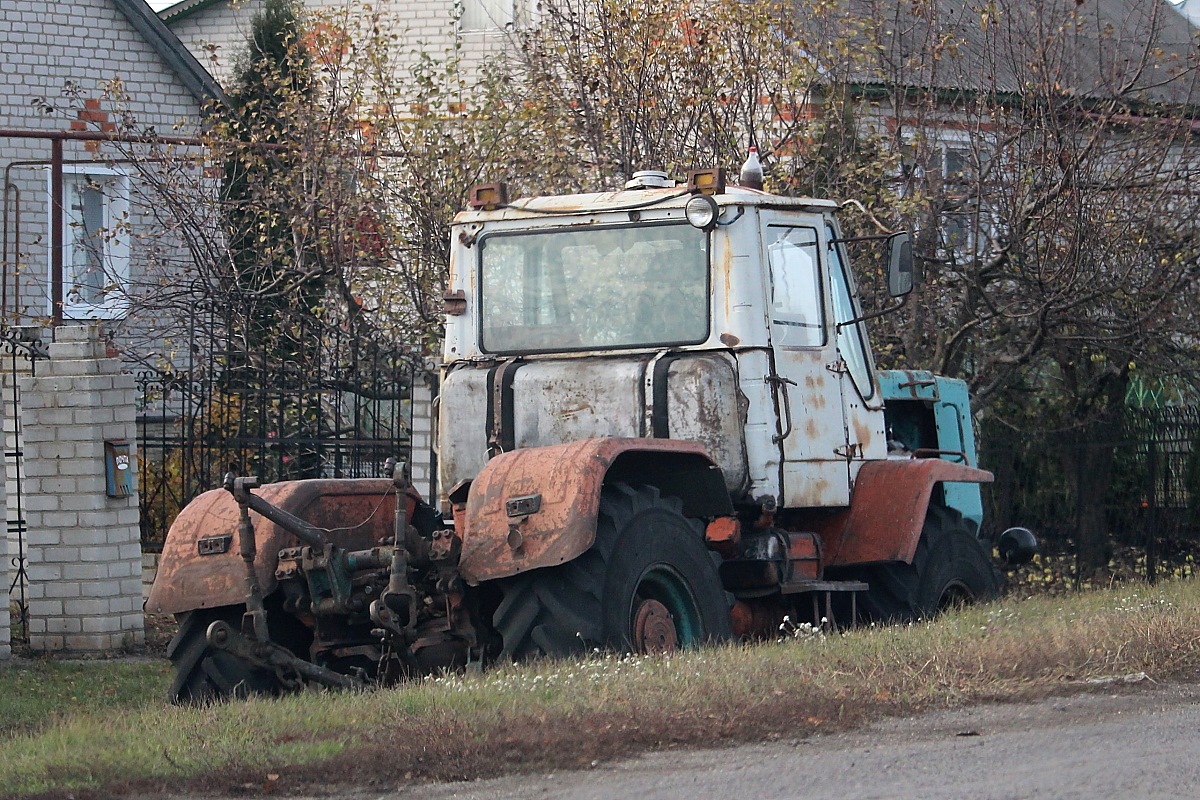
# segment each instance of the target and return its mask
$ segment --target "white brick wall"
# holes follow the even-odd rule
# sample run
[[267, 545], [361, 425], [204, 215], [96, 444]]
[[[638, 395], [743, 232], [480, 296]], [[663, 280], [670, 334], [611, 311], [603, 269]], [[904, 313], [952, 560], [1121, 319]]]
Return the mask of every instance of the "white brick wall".
[[435, 493], [436, 488], [433, 468], [432, 435], [433, 394], [430, 383], [419, 376], [414, 379], [411, 404], [411, 450], [409, 470], [413, 486], [420, 492], [425, 499], [436, 507], [438, 499]]
[[[132, 115], [139, 130], [152, 127], [160, 133], [186, 135], [199, 131], [201, 106], [176, 75], [110, 0], [73, 0], [69, 2], [34, 2], [30, 0], [0, 0], [0, 74], [0, 128], [31, 131], [68, 129], [75, 114], [63, 92], [65, 84], [72, 82], [86, 99], [101, 99], [107, 82], [118, 78], [130, 99], [127, 108], [119, 109], [106, 100], [102, 107], [114, 122], [120, 112]], [[15, 167], [10, 174], [21, 198], [19, 230], [13, 213], [9, 215], [10, 264], [6, 266], [6, 274], [20, 273], [20, 281], [8, 287], [7, 321], [13, 324], [16, 311], [24, 321], [38, 322], [49, 315], [49, 247], [48, 164], [50, 145], [46, 140], [0, 138], [0, 169], [12, 161], [40, 161], [44, 164]], [[94, 158], [79, 142], [64, 143], [64, 158], [89, 162]], [[138, 206], [135, 187], [132, 212], [135, 232], [152, 211]], [[133, 279], [138, 279], [142, 242], [133, 238]], [[44, 100], [60, 110], [47, 115], [34, 106], [34, 100]]]
[[36, 376], [20, 378], [24, 451], [27, 532], [29, 631], [31, 647], [36, 650], [107, 651], [143, 645], [142, 566], [137, 496], [114, 498], [106, 497], [104, 440], [136, 441], [135, 410], [136, 393], [133, 376], [120, 373], [120, 361], [108, 357], [97, 326], [58, 327], [48, 361], [39, 364]]
[[[177, 20], [167, 20], [168, 25], [201, 63], [224, 85], [230, 78], [237, 58], [249, 37], [253, 17], [261, 8], [263, 0], [224, 0]], [[413, 2], [398, 0], [378, 0], [372, 6], [382, 12], [388, 26], [398, 38], [395, 50], [397, 71], [403, 70], [415, 63], [417, 52], [424, 52], [437, 57], [450, 51], [454, 44], [454, 0], [420, 0]], [[461, 54], [469, 68], [480, 65], [484, 59], [504, 51], [509, 37], [502, 31], [463, 31]], [[303, 0], [303, 5], [311, 11], [359, 14], [364, 3], [347, 0]]]

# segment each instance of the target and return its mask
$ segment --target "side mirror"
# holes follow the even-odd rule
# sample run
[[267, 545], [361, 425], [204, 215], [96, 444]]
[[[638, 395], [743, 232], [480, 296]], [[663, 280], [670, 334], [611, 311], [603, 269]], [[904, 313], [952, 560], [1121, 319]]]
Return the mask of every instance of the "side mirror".
[[896, 298], [905, 296], [913, 290], [913, 260], [911, 238], [909, 232], [899, 232], [888, 237], [886, 246], [888, 265], [887, 271], [889, 292], [891, 297]]

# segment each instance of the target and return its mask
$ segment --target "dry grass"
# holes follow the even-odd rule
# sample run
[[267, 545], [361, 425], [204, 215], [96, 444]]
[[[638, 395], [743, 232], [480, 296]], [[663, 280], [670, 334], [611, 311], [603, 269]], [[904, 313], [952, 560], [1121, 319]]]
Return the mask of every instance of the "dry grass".
[[982, 701], [1020, 699], [1080, 689], [1092, 680], [1145, 671], [1154, 680], [1189, 680], [1200, 672], [1200, 583], [1188, 581], [1059, 597], [1004, 602], [951, 614], [931, 624], [858, 630], [844, 635], [809, 635], [763, 646], [717, 648], [665, 658], [596, 658], [499, 669], [478, 676], [451, 676], [375, 693], [297, 696], [196, 709], [150, 708], [80, 712], [35, 732], [17, 733], [5, 741], [0, 784], [12, 793], [47, 793], [164, 792], [202, 786], [241, 791], [275, 791], [312, 783], [395, 784], [426, 779], [459, 779], [528, 769], [581, 766], [647, 749], [808, 735], [850, 726], [878, 716]]

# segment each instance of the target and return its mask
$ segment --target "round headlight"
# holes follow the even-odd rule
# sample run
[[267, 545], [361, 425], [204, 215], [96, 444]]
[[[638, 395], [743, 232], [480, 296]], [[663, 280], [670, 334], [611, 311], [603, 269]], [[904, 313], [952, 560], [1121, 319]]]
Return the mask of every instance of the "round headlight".
[[689, 200], [685, 207], [685, 215], [688, 222], [693, 226], [702, 230], [709, 230], [716, 226], [720, 211], [719, 207], [715, 199], [707, 195], [696, 195]]

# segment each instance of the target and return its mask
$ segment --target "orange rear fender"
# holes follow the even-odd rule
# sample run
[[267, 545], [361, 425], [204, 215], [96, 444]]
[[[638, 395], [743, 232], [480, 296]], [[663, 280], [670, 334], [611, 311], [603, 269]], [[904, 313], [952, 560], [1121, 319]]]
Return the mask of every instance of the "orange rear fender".
[[[166, 536], [156, 578], [145, 605], [147, 612], [167, 614], [239, 604], [245, 601], [245, 568], [241, 560], [237, 535], [239, 508], [230, 492], [220, 488], [200, 494], [180, 512]], [[261, 498], [319, 527], [331, 529], [330, 540], [342, 547], [361, 549], [373, 547], [394, 531], [395, 488], [389, 479], [311, 479], [267, 484], [254, 491]], [[299, 544], [293, 535], [252, 511], [256, 548], [255, 570], [262, 593], [266, 596], [276, 589], [275, 571], [279, 550]], [[420, 496], [413, 490], [408, 499], [409, 516]], [[218, 545], [201, 547], [201, 540]]]

